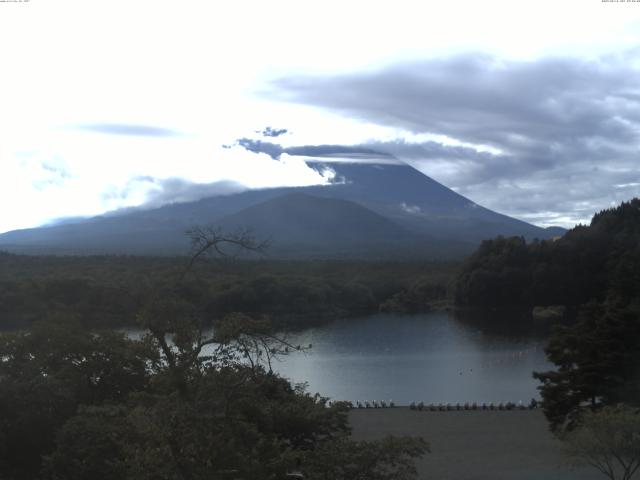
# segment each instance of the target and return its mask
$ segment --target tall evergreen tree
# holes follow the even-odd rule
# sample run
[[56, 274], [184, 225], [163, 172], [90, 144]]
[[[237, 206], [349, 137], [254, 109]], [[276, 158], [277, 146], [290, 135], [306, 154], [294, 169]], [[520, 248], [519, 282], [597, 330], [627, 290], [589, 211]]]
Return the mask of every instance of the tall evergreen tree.
[[575, 325], [557, 327], [545, 350], [549, 359], [558, 367], [556, 371], [534, 372], [534, 377], [543, 382], [539, 388], [543, 399], [544, 411], [553, 431], [571, 429], [584, 409], [597, 409], [604, 405], [611, 405], [620, 402], [634, 402], [637, 390], [633, 385], [637, 382], [640, 363], [640, 322], [636, 315], [628, 310], [606, 305], [590, 304], [581, 310], [578, 321]]

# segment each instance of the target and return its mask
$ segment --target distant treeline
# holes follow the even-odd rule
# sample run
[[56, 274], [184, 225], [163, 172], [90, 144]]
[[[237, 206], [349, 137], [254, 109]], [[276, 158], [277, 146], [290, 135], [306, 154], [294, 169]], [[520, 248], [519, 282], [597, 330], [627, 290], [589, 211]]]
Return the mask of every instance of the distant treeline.
[[589, 226], [578, 226], [556, 240], [527, 242], [521, 237], [505, 238], [501, 237], [483, 242], [476, 252], [465, 261], [453, 285], [453, 297], [456, 305], [479, 307], [527, 307], [551, 305], [577, 306], [593, 301], [600, 303], [605, 301], [633, 308], [640, 307], [640, 199], [634, 199], [617, 207], [599, 212], [593, 218]]
[[[318, 261], [287, 261], [212, 259], [197, 263], [181, 281], [180, 293], [213, 320], [233, 312], [270, 316], [276, 326], [302, 327], [316, 322], [383, 311], [410, 313], [427, 311], [446, 302], [447, 289], [457, 265], [452, 263], [420, 262]], [[47, 318], [60, 313], [71, 313], [90, 328], [114, 328], [136, 325], [136, 316], [150, 295], [180, 278], [188, 262], [188, 257], [97, 256], [89, 257], [61, 256], [31, 256], [0, 253], [0, 328], [19, 328], [28, 326], [34, 321]]]

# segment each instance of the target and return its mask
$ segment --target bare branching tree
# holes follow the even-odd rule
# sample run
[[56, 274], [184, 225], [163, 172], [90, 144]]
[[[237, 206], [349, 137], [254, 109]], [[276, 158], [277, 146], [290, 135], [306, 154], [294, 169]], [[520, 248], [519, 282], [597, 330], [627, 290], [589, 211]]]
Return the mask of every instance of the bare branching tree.
[[252, 370], [264, 366], [269, 373], [273, 373], [273, 362], [277, 357], [286, 355], [294, 351], [303, 352], [310, 350], [311, 345], [306, 346], [298, 345], [289, 342], [286, 336], [272, 334], [271, 323], [267, 317], [253, 318], [241, 313], [235, 313], [227, 316], [216, 324], [216, 334], [211, 340], [219, 345], [219, 348], [224, 348], [230, 344], [234, 345], [238, 356], [234, 360], [242, 362], [248, 362]]
[[181, 282], [187, 274], [192, 270], [196, 261], [202, 257], [214, 254], [220, 257], [235, 257], [244, 252], [252, 252], [264, 254], [268, 246], [268, 241], [258, 241], [249, 229], [241, 229], [231, 233], [226, 233], [219, 227], [211, 227], [195, 226], [186, 232], [191, 241], [191, 255], [188, 263], [180, 279]]
[[[254, 372], [259, 368], [265, 368], [269, 372], [273, 372], [273, 360], [277, 357], [295, 351], [304, 351], [310, 348], [291, 344], [285, 336], [273, 334], [270, 321], [267, 317], [256, 318], [240, 313], [234, 313], [220, 319], [204, 319], [202, 311], [183, 297], [179, 291], [198, 260], [206, 256], [235, 257], [242, 252], [264, 253], [268, 242], [258, 241], [247, 229], [228, 234], [218, 228], [197, 226], [186, 232], [192, 243], [191, 254], [185, 268], [174, 284], [156, 288], [139, 317], [140, 323], [149, 331], [148, 338], [157, 346], [178, 390], [185, 393], [190, 379], [207, 368], [249, 367]], [[205, 327], [210, 325], [214, 326], [213, 331]]]

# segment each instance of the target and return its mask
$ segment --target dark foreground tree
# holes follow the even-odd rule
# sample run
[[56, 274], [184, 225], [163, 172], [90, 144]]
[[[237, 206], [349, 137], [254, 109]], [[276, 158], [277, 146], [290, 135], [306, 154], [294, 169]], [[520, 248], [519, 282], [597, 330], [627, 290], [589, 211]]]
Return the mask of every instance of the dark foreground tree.
[[415, 477], [417, 473], [415, 465], [415, 458], [423, 455], [429, 451], [429, 446], [422, 438], [396, 438], [389, 436], [379, 441], [368, 441], [356, 442], [352, 441], [345, 436], [336, 441], [324, 442], [306, 456], [305, 461], [306, 472], [309, 479], [316, 480], [401, 480]]
[[0, 340], [0, 478], [34, 478], [39, 471], [41, 456], [54, 448], [56, 433], [63, 424], [75, 414], [79, 405], [98, 405], [108, 402], [122, 402], [130, 393], [147, 388], [150, 382], [148, 363], [153, 360], [154, 353], [145, 343], [127, 339], [122, 333], [110, 332], [94, 334], [83, 329], [78, 321], [72, 318], [54, 318], [44, 322], [38, 323], [28, 332], [2, 333]]
[[571, 429], [584, 409], [595, 410], [605, 405], [612, 405], [622, 402], [633, 403], [638, 400], [638, 373], [640, 369], [640, 320], [634, 312], [609, 306], [591, 304], [581, 310], [578, 323], [571, 326], [562, 326], [557, 328], [545, 349], [549, 360], [557, 366], [557, 370], [545, 372], [535, 372], [533, 376], [543, 383], [539, 388], [543, 401], [543, 408], [552, 430], [559, 432], [566, 428]]
[[637, 409], [621, 406], [616, 407], [605, 407], [601, 410], [596, 412], [589, 411], [584, 413], [575, 429], [561, 436], [565, 452], [574, 464], [579, 465], [587, 464], [595, 468], [611, 480], [630, 480], [640, 467], [640, 415]]

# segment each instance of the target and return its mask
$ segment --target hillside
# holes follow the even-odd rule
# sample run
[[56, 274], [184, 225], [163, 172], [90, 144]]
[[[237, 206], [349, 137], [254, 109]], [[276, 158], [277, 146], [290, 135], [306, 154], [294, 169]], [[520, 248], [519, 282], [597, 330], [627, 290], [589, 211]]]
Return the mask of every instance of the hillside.
[[411, 166], [404, 164], [386, 164], [376, 165], [351, 163], [341, 164], [310, 163], [313, 167], [319, 170], [328, 168], [336, 171], [335, 183], [325, 187], [306, 187], [310, 193], [355, 201], [416, 231], [435, 237], [446, 239], [454, 239], [472, 244], [497, 235], [522, 235], [528, 238], [548, 238], [552, 236], [544, 229], [490, 210], [479, 205], [434, 180]]
[[305, 193], [296, 192], [277, 197], [223, 218], [219, 222], [224, 229], [232, 231], [246, 227], [251, 229], [257, 237], [269, 239], [269, 255], [285, 256], [296, 251], [308, 251], [320, 255], [327, 254], [357, 256], [392, 250], [394, 245], [398, 247], [413, 244], [417, 245], [424, 239], [386, 218], [353, 202], [337, 199], [316, 197]]
[[580, 305], [592, 300], [599, 301], [609, 300], [622, 305], [640, 305], [640, 199], [636, 198], [617, 207], [596, 213], [588, 226], [578, 226], [556, 241], [537, 241], [528, 243], [520, 237], [507, 238], [501, 237], [484, 242], [464, 264], [455, 282], [455, 303], [462, 306], [492, 306]]

